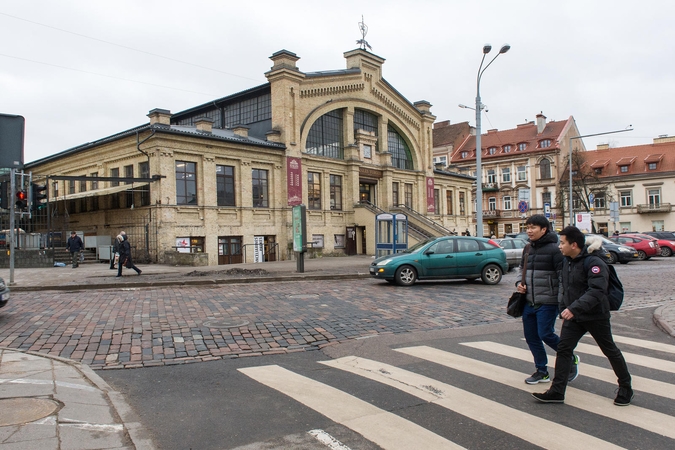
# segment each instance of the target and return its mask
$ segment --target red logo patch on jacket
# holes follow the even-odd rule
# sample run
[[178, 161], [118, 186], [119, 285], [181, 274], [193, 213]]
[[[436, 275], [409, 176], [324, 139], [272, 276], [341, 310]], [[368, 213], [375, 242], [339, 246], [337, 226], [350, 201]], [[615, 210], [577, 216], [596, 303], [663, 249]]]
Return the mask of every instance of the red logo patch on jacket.
[[596, 274], [600, 273], [600, 269], [601, 270], [599, 266], [593, 266], [591, 269], [591, 271], [595, 274]]

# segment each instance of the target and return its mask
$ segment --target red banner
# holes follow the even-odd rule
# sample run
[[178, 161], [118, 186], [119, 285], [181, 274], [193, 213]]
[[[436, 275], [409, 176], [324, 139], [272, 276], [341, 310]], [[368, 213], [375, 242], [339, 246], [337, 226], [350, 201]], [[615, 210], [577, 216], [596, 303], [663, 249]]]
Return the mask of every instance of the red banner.
[[436, 212], [434, 192], [435, 185], [434, 184], [434, 177], [427, 177], [426, 182], [426, 186], [427, 208], [427, 213], [434, 213]]
[[299, 158], [287, 157], [287, 198], [289, 206], [294, 206], [302, 204], [302, 176], [301, 159]]

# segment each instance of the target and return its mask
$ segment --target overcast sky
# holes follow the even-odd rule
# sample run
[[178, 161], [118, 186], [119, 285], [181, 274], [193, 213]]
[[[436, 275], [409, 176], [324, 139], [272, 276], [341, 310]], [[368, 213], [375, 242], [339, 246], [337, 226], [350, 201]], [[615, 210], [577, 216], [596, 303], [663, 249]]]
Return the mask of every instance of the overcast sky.
[[498, 58], [482, 77], [481, 96], [489, 111], [483, 116], [483, 129], [511, 129], [543, 112], [549, 120], [563, 120], [573, 115], [582, 135], [620, 130], [632, 124], [634, 131], [583, 140], [589, 150], [604, 142], [619, 147], [653, 142], [653, 138], [664, 134], [675, 135], [672, 108], [675, 104], [675, 1], [571, 0], [562, 1], [472, 0], [265, 1], [167, 0], [0, 0], [0, 112], [26, 117], [25, 159], [26, 163], [148, 122], [147, 111], [158, 107], [176, 112], [267, 82], [263, 74], [273, 65], [267, 57], [284, 48], [299, 55], [298, 67], [305, 72], [345, 68], [344, 52], [356, 48], [362, 14], [369, 29], [366, 38], [375, 54], [386, 59], [382, 74], [408, 101], [428, 100], [438, 121], [475, 123], [475, 112], [458, 108], [457, 104], [475, 105], [476, 75], [485, 42], [493, 44], [493, 55], [506, 42], [512, 49]]

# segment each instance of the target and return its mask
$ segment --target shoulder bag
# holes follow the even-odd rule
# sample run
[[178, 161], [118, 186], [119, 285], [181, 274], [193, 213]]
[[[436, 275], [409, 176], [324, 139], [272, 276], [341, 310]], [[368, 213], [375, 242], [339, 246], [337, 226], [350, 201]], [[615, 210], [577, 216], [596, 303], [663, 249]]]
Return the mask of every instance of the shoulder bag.
[[[516, 291], [511, 296], [508, 301], [507, 308], [507, 314], [512, 317], [516, 318], [521, 317], [523, 312], [526, 301], [526, 295]], [[529, 255], [530, 245], [529, 243], [524, 249], [525, 255], [523, 264], [522, 273], [521, 284], [526, 285], [525, 280], [526, 280], [527, 260]]]

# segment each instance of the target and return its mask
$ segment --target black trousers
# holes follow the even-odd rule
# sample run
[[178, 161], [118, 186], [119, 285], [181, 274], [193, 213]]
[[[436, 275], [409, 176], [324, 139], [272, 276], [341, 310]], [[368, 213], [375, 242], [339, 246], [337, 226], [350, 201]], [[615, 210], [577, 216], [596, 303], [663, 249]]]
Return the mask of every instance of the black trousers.
[[603, 353], [608, 359], [618, 379], [619, 387], [631, 387], [631, 378], [624, 358], [621, 352], [614, 342], [611, 331], [610, 319], [597, 320], [580, 322], [565, 320], [562, 325], [555, 366], [555, 374], [550, 391], [564, 395], [568, 381], [568, 377], [571, 369], [573, 352], [579, 341], [586, 332], [590, 333]]
[[135, 270], [139, 275], [142, 271], [136, 267], [133, 263], [130, 257], [126, 257], [128, 258], [128, 263], [125, 259], [123, 264], [123, 256], [120, 256], [118, 263], [118, 275], [116, 276], [122, 276], [122, 271], [123, 267], [126, 267]]

